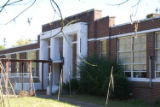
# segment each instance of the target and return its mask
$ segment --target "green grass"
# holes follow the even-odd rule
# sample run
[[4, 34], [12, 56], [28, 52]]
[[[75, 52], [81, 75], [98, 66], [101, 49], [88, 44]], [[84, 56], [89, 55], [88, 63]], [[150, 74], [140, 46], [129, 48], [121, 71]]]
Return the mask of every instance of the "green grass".
[[[11, 98], [9, 99], [10, 103], [11, 106], [9, 107], [78, 107], [80, 106], [76, 106], [65, 102], [58, 101], [52, 98], [55, 98], [55, 96], [49, 96], [43, 95], [40, 97], [27, 97]], [[160, 107], [160, 103], [158, 101], [157, 104], [153, 104], [145, 102], [135, 99], [132, 99], [130, 100], [109, 100], [109, 103], [107, 107]], [[67, 98], [79, 101], [82, 101], [88, 103], [92, 103], [94, 104], [103, 105], [104, 107], [105, 103], [105, 98], [101, 97], [86, 95], [71, 95], [73, 96], [66, 95], [62, 95], [61, 98]], [[7, 104], [6, 100], [5, 103]], [[7, 105], [6, 107], [8, 107]], [[1, 104], [0, 106], [1, 107]]]
[[[17, 98], [11, 98], [9, 99], [10, 103], [10, 107], [76, 107], [76, 106], [62, 102], [55, 100], [51, 99], [47, 99], [35, 97], [21, 97]], [[5, 101], [6, 105], [7, 105], [7, 102], [5, 98]], [[7, 106], [5, 106], [7, 107], [9, 106]], [[1, 104], [0, 106], [1, 107]]]
[[[130, 100], [109, 100], [108, 106], [106, 107], [160, 107], [159, 105], [157, 105], [141, 101], [137, 99], [132, 99]], [[64, 95], [61, 97], [73, 99], [75, 100], [87, 102], [101, 105], [105, 105], [105, 98], [101, 97], [86, 95], [70, 95], [72, 96], [66, 95]]]

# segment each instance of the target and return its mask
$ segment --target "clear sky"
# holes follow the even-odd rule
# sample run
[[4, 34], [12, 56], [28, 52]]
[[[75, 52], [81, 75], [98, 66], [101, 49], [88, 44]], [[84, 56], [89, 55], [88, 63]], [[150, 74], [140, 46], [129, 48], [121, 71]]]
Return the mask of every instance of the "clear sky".
[[[26, 38], [24, 39], [30, 38], [33, 40], [37, 40], [37, 35], [41, 33], [41, 26], [44, 24], [58, 19], [58, 16], [55, 16], [52, 8], [50, 4], [50, 0], [37, 0], [36, 4], [31, 8], [19, 17], [14, 21], [6, 25], [2, 25], [7, 22], [11, 19], [17, 14], [25, 7], [28, 5], [16, 5], [8, 7], [1, 13], [0, 14], [0, 45], [3, 45], [3, 39], [6, 38], [6, 42], [8, 48], [15, 44], [16, 40], [20, 38]], [[120, 6], [112, 6], [108, 4], [112, 4], [119, 3], [124, 1], [126, 0], [55, 0], [58, 4], [61, 9], [63, 16], [65, 17], [93, 8], [98, 9], [103, 11], [103, 16], [115, 16], [116, 18], [116, 24], [120, 24], [125, 23], [130, 21], [130, 15], [135, 12], [136, 8], [137, 7], [131, 7], [139, 0], [131, 0], [127, 3]], [[137, 20], [144, 19], [147, 14], [150, 13], [154, 13], [156, 8], [160, 8], [160, 0], [141, 0], [140, 4], [139, 5], [137, 13], [135, 17], [133, 17], [133, 20]], [[29, 25], [27, 21], [29, 17], [31, 20], [31, 24]], [[5, 1], [7, 0], [0, 0], [0, 5]], [[26, 3], [31, 0], [24, 0], [25, 4]]]

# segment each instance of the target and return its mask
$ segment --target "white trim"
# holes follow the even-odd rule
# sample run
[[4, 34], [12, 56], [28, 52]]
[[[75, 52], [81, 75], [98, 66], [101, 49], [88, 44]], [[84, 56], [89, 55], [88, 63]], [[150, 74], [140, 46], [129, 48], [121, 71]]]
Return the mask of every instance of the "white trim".
[[60, 60], [52, 60], [53, 63], [62, 63], [64, 61]]
[[147, 78], [128, 78], [129, 82], [130, 81], [143, 82], [149, 82], [149, 79]]
[[95, 41], [99, 39], [96, 38], [90, 38], [92, 39], [88, 39], [88, 41]]
[[[135, 32], [132, 32], [128, 33], [120, 34], [112, 36], [111, 35], [111, 39], [115, 38], [124, 37], [126, 36], [135, 35]], [[160, 29], [160, 28], [154, 28], [156, 29], [145, 30], [136, 32], [136, 34], [140, 34], [152, 32], [159, 31]]]
[[[77, 28], [81, 28], [81, 25], [87, 25], [87, 23], [85, 22], [77, 22], [79, 23], [72, 24], [68, 26], [64, 27], [63, 31], [65, 35], [71, 35], [78, 34], [76, 33], [80, 30]], [[52, 38], [53, 36], [56, 37], [60, 37], [64, 35], [61, 33], [59, 33], [59, 32], [61, 28], [60, 27], [49, 31], [43, 32], [40, 34], [40, 40], [45, 39]]]
[[[129, 81], [138, 82], [150, 82], [150, 79], [148, 78], [128, 78]], [[160, 82], [160, 78], [154, 78], [153, 77], [152, 82]]]
[[31, 43], [19, 46], [11, 47], [12, 48], [1, 49], [0, 51], [3, 51], [12, 49], [21, 47], [25, 46], [34, 45], [35, 43], [35, 45], [39, 43], [37, 42], [33, 43]]
[[35, 48], [37, 49], [29, 49], [27, 50], [14, 52], [5, 54], [0, 54], [0, 56], [4, 55], [8, 55], [20, 53], [33, 51], [39, 50], [39, 48]]
[[75, 41], [73, 42], [71, 43], [73, 44], [77, 44], [79, 42]]

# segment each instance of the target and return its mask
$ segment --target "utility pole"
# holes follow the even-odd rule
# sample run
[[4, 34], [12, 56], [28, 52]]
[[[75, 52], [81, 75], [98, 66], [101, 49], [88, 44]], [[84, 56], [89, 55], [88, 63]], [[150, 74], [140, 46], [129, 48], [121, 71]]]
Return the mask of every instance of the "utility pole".
[[6, 39], [5, 37], [3, 40], [3, 44], [5, 48], [7, 43]]

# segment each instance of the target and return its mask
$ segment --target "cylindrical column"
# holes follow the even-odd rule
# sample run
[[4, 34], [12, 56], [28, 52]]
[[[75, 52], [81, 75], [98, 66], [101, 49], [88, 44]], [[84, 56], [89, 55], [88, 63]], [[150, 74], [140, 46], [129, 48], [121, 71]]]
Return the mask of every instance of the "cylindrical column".
[[50, 42], [51, 44], [51, 54], [50, 55], [52, 56], [50, 56], [53, 61], [55, 61], [60, 60], [60, 56], [59, 45], [59, 39], [53, 38], [52, 37]]
[[68, 35], [65, 36], [67, 37], [63, 39], [63, 55], [64, 59], [63, 74], [63, 82], [65, 83], [69, 81], [69, 79], [70, 75], [69, 75], [72, 71], [72, 57], [73, 59], [72, 52], [72, 45], [71, 40]]
[[[42, 67], [42, 64], [40, 64], [39, 68], [40, 66], [40, 70], [39, 74], [41, 75], [39, 75], [40, 81], [43, 85], [45, 90], [47, 88], [48, 78], [47, 80], [48, 76], [48, 64], [46, 63], [44, 63], [44, 67]], [[40, 54], [39, 59], [42, 60], [48, 60], [49, 59], [48, 56], [48, 51], [49, 45], [48, 44], [48, 40], [40, 40]], [[42, 80], [43, 77], [43, 80], [46, 80], [44, 81], [42, 81]], [[43, 68], [43, 70], [41, 69]], [[41, 72], [43, 71], [43, 73]]]

